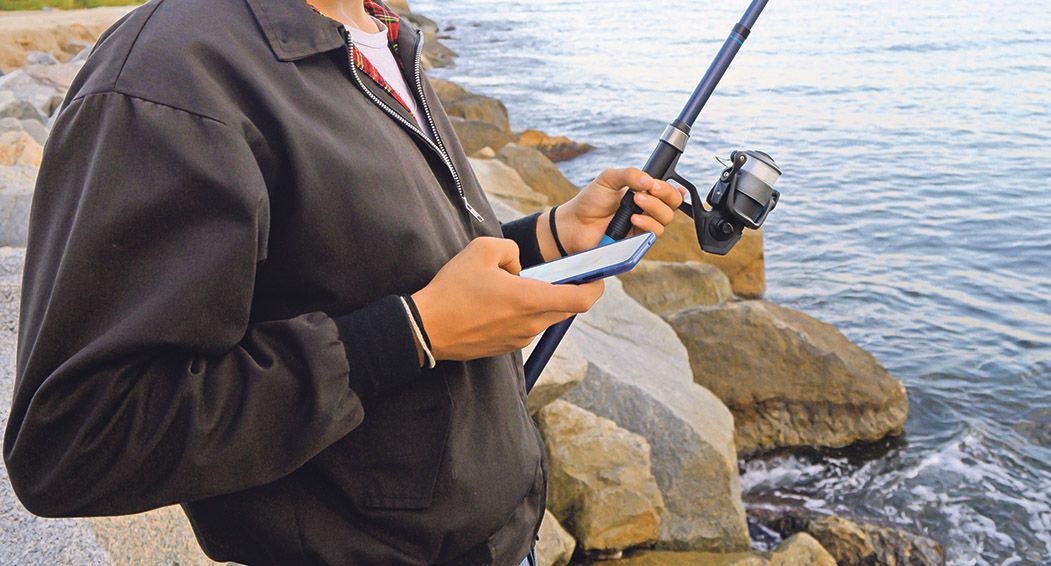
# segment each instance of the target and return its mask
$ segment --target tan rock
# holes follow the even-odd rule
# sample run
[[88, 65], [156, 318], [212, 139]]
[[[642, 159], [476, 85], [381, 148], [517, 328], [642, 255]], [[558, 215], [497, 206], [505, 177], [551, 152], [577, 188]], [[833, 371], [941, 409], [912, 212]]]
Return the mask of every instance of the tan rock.
[[[569, 391], [576, 387], [586, 376], [589, 364], [572, 337], [565, 337], [553, 355], [528, 396], [528, 408], [531, 415], [536, 413], [545, 406], [553, 402]], [[537, 341], [536, 340], [522, 352], [524, 359], [528, 359]]]
[[784, 541], [772, 554], [768, 566], [836, 566], [836, 561], [818, 541], [805, 533], [799, 533]]
[[424, 69], [429, 69], [447, 67], [452, 65], [457, 55], [454, 51], [443, 43], [435, 39], [430, 41], [425, 41], [421, 58], [421, 64]]
[[717, 553], [682, 551], [638, 551], [618, 560], [595, 561], [594, 566], [765, 566], [768, 561], [762, 554], [754, 552]]
[[797, 446], [820, 446], [839, 447], [862, 441], [873, 441], [902, 432], [908, 408], [904, 385], [888, 373], [872, 355], [853, 344], [834, 327], [803, 314], [765, 301], [743, 301], [712, 308], [696, 307], [673, 314], [668, 319], [688, 349], [695, 381], [714, 392], [734, 414], [736, 444], [739, 453], [746, 454], [771, 448]]
[[945, 562], [944, 549], [941, 544], [927, 537], [895, 528], [856, 522], [843, 517], [817, 514], [804, 510], [776, 510], [756, 509], [754, 514], [759, 523], [785, 536], [806, 533], [818, 541], [839, 564], [910, 564], [920, 566], [942, 566]]
[[519, 133], [518, 143], [523, 146], [536, 148], [554, 162], [570, 160], [595, 148], [589, 144], [576, 142], [564, 136], [550, 136], [538, 130], [529, 129]]
[[465, 153], [471, 155], [485, 147], [489, 147], [498, 152], [506, 145], [514, 141], [511, 135], [505, 132], [496, 126], [486, 122], [464, 120], [458, 117], [449, 117]]
[[26, 165], [39, 167], [42, 159], [43, 147], [30, 134], [23, 131], [9, 131], [0, 133], [0, 165]]
[[699, 306], [714, 306], [719, 305], [734, 297], [728, 278], [718, 269], [713, 266], [692, 261], [683, 263], [653, 261], [647, 260], [642, 262], [632, 270], [619, 276], [627, 293], [650, 310], [665, 317], [683, 309]]
[[667, 228], [662, 236], [647, 254], [647, 259], [673, 262], [697, 261], [715, 266], [725, 273], [729, 279], [734, 293], [744, 298], [757, 298], [762, 296], [765, 291], [765, 262], [763, 250], [762, 231], [745, 230], [743, 237], [725, 257], [702, 252], [697, 241], [693, 220], [680, 212]]
[[471, 95], [470, 92], [461, 86], [449, 80], [434, 78], [429, 78], [430, 82], [443, 107], [457, 100]]
[[560, 204], [572, 199], [580, 190], [562, 174], [557, 165], [535, 148], [527, 147], [514, 143], [508, 143], [500, 150], [496, 157], [517, 171], [532, 189], [547, 196], [551, 204]]
[[520, 212], [528, 214], [544, 208], [548, 203], [545, 196], [532, 190], [515, 171], [500, 161], [493, 159], [486, 159], [468, 158], [477, 177], [483, 189], [489, 197], [501, 200], [509, 204]]
[[650, 469], [650, 448], [644, 437], [620, 428], [614, 423], [564, 401], [555, 401], [538, 412], [539, 427], [545, 439], [550, 467], [548, 494], [548, 508], [575, 537], [586, 551], [613, 551], [655, 542], [658, 538], [663, 500]]
[[70, 48], [94, 43], [99, 34], [136, 6], [120, 6], [87, 9], [43, 11], [39, 10], [13, 11], [0, 11], [0, 70], [8, 72], [25, 64], [27, 54], [32, 51], [47, 51], [63, 62], [68, 61], [79, 49]]
[[442, 104], [448, 115], [460, 117], [470, 121], [478, 121], [492, 124], [509, 135], [511, 131], [507, 109], [503, 103], [495, 98], [474, 94], [470, 94]]
[[385, 3], [390, 9], [400, 14], [403, 13], [407, 13], [411, 11], [408, 0], [386, 0]]
[[580, 316], [569, 333], [589, 361], [588, 376], [576, 387], [564, 395], [565, 399], [646, 438], [652, 450], [652, 469], [665, 501], [659, 549], [734, 552], [750, 548], [740, 484], [732, 414], [711, 391], [694, 383], [687, 350], [668, 323], [626, 295], [618, 278], [607, 279], [604, 295], [589, 312]]
[[539, 566], [566, 566], [572, 557], [576, 546], [576, 542], [572, 535], [561, 526], [556, 517], [546, 510], [539, 532], [536, 547], [537, 562]]
[[495, 151], [490, 147], [486, 146], [474, 153], [469, 157], [480, 159], [492, 159], [496, 157]]

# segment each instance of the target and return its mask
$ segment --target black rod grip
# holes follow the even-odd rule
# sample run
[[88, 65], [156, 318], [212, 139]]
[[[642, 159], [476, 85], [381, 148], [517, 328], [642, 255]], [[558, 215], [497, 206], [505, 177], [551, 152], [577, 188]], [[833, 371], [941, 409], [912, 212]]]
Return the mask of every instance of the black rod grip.
[[[673, 172], [676, 163], [681, 154], [680, 150], [665, 141], [661, 140], [650, 156], [642, 170], [655, 179], [667, 180]], [[618, 208], [610, 222], [605, 233], [611, 240], [620, 240], [626, 237], [632, 226], [630, 217], [634, 214], [642, 214], [642, 210], [634, 201], [634, 191], [628, 190], [622, 199]]]

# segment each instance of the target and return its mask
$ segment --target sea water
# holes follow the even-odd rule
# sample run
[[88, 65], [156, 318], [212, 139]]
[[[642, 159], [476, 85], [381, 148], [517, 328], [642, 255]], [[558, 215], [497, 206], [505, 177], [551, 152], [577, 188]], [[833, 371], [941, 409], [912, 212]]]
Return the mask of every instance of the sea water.
[[[909, 388], [910, 414], [904, 438], [860, 449], [775, 455], [742, 464], [745, 499], [753, 505], [788, 501], [806, 507], [899, 525], [944, 542], [951, 564], [1046, 564], [1051, 556], [1051, 7], [1046, 0], [989, 2], [773, 0], [697, 123], [680, 171], [705, 191], [722, 169], [714, 157], [742, 147], [766, 150], [785, 171], [778, 185], [784, 197], [766, 227], [767, 298], [837, 325], [849, 338], [875, 354]], [[585, 184], [606, 166], [642, 166], [665, 124], [675, 117], [748, 2], [714, 1], [537, 0], [525, 2], [413, 0], [413, 9], [454, 27], [446, 43], [460, 54], [456, 69], [433, 72], [506, 102], [515, 129], [537, 128], [597, 145], [597, 150], [560, 166], [575, 183]]]

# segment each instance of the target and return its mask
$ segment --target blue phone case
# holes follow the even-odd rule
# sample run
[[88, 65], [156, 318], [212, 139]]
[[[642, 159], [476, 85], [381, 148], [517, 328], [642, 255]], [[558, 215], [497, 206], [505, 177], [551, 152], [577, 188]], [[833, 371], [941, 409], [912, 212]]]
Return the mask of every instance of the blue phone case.
[[[562, 280], [557, 281], [553, 284], [579, 284], [617, 275], [629, 271], [636, 266], [657, 239], [653, 233], [648, 232], [628, 239], [629, 240], [641, 239], [639, 246], [629, 258], [619, 263], [599, 268], [588, 272], [584, 272]], [[579, 255], [589, 253], [589, 250], [550, 262], [562, 261]]]

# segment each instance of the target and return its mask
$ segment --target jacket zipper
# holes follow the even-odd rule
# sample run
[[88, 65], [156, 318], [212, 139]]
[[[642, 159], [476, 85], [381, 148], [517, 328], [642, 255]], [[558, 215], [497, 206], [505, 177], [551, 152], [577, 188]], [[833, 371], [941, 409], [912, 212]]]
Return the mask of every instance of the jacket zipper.
[[371, 100], [388, 114], [419, 137], [439, 154], [452, 175], [459, 195], [466, 209], [477, 222], [481, 223], [485, 220], [470, 203], [466, 197], [460, 176], [452, 162], [439, 135], [422, 89], [421, 76], [421, 59], [423, 38], [421, 32], [417, 30], [417, 43], [414, 62], [415, 84], [429, 126], [434, 136], [434, 142], [416, 125], [411, 123], [405, 119], [396, 111], [372, 93], [362, 81], [353, 60], [353, 52], [355, 48], [351, 36], [345, 28], [341, 28], [348, 50], [347, 58], [351, 73], [358, 86]]

